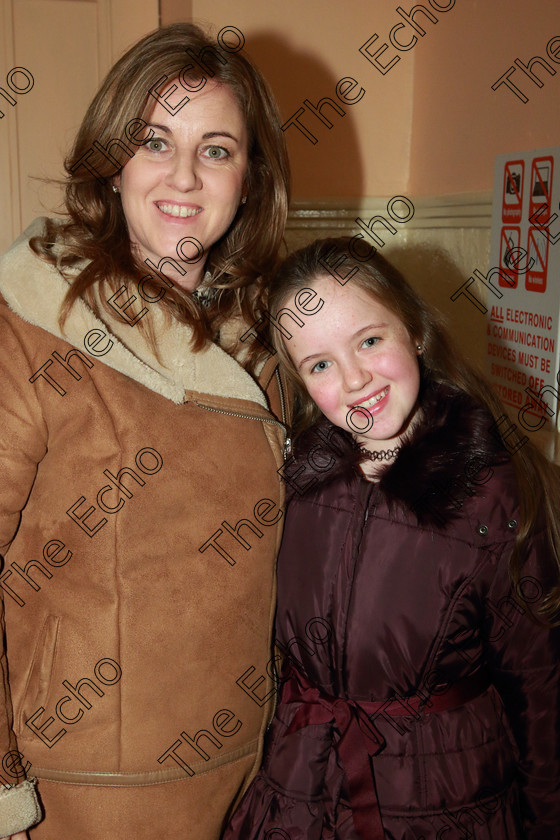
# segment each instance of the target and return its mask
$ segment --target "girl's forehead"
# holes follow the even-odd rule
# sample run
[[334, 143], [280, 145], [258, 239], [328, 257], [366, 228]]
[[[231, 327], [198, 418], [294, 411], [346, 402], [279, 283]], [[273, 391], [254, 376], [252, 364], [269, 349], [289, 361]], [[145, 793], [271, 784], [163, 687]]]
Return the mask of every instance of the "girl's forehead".
[[[322, 307], [326, 315], [327, 310], [332, 311], [338, 307], [348, 311], [361, 311], [365, 310], [381, 312], [392, 319], [400, 320], [383, 302], [373, 291], [353, 281], [342, 282], [328, 273], [313, 276], [305, 286], [314, 291], [317, 297], [317, 301], [322, 300], [324, 305]], [[293, 300], [297, 295], [299, 290], [291, 294]]]

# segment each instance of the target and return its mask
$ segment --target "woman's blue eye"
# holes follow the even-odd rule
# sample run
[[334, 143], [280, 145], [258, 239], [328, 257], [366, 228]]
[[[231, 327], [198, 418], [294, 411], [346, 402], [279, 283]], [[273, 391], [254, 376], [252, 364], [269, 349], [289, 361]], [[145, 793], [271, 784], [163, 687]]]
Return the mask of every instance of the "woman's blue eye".
[[369, 347], [375, 346], [380, 340], [378, 337], [370, 337], [365, 340], [364, 340], [363, 344]]
[[205, 151], [210, 159], [220, 160], [230, 156], [229, 151], [223, 147], [217, 146], [209, 146]]
[[312, 367], [311, 372], [321, 372], [327, 369], [330, 364], [329, 362], [323, 360], [318, 362]]

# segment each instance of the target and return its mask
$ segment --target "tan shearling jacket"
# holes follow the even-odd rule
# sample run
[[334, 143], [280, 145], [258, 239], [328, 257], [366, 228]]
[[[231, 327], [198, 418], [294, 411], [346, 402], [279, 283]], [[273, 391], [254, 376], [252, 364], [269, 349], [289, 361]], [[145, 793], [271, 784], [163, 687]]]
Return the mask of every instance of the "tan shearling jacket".
[[0, 836], [31, 826], [41, 817], [32, 785], [22, 779], [35, 777], [45, 817], [31, 832], [32, 839], [103, 840], [107, 838], [169, 836], [200, 840], [216, 840], [227, 817], [259, 766], [264, 733], [272, 712], [274, 693], [268, 667], [275, 596], [274, 566], [282, 525], [283, 490], [280, 475], [284, 430], [270, 409], [279, 410], [279, 384], [271, 358], [255, 381], [234, 358], [214, 343], [198, 354], [189, 349], [190, 328], [176, 322], [167, 327], [163, 313], [152, 303], [147, 317], [153, 319], [161, 360], [156, 359], [139, 330], [115, 314], [99, 320], [81, 298], [71, 310], [62, 335], [57, 319], [68, 281], [31, 251], [27, 240], [42, 229], [38, 220], [0, 260], [0, 465], [0, 551], [4, 558], [0, 581], [5, 629], [0, 706]]

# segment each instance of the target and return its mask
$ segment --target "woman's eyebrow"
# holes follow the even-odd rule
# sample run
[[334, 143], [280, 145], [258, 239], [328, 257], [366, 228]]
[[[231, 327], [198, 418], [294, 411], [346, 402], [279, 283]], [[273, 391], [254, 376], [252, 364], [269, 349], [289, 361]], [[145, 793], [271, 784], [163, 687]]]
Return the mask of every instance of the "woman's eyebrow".
[[[238, 138], [226, 131], [214, 131], [210, 132], [206, 132], [201, 139], [206, 140], [218, 137], [226, 137], [231, 139], [237, 143], [239, 142]], [[171, 128], [162, 124], [148, 123], [145, 128], [153, 128], [163, 132], [169, 135], [173, 133]]]
[[154, 128], [159, 130], [167, 134], [171, 134], [172, 130], [168, 127], [160, 124], [151, 123], [147, 123], [146, 128]]
[[237, 137], [226, 131], [214, 131], [212, 132], [208, 132], [203, 135], [204, 140], [222, 136], [227, 137], [235, 141], [235, 142], [239, 142]]

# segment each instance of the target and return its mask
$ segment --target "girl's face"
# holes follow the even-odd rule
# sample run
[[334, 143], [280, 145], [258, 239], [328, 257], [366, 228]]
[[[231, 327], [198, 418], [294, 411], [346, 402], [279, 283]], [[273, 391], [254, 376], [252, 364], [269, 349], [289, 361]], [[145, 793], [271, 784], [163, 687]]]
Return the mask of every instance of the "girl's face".
[[338, 427], [352, 431], [359, 443], [373, 451], [394, 447], [417, 413], [420, 378], [417, 349], [399, 318], [364, 290], [350, 283], [343, 286], [329, 276], [320, 276], [312, 281], [312, 286], [324, 303], [315, 314], [303, 317], [303, 327], [289, 327], [293, 337], [285, 341], [285, 346], [311, 397], [326, 417]]
[[[158, 101], [149, 119], [147, 133], [148, 140], [126, 164], [114, 181], [121, 191], [122, 204], [131, 241], [138, 249], [142, 259], [150, 258], [157, 265], [162, 257], [171, 257], [181, 265], [186, 275], [174, 269], [166, 272], [173, 281], [188, 290], [194, 290], [202, 279], [208, 249], [226, 232], [235, 217], [242, 198], [243, 186], [248, 166], [248, 137], [245, 119], [231, 89], [226, 85], [208, 81], [201, 90], [190, 94], [190, 99], [173, 116]], [[192, 264], [181, 260], [181, 254], [188, 260], [199, 255], [200, 249], [194, 242], [186, 242], [177, 252], [177, 244], [187, 237], [195, 239], [204, 248], [204, 256]], [[165, 99], [168, 87], [160, 93]]]

